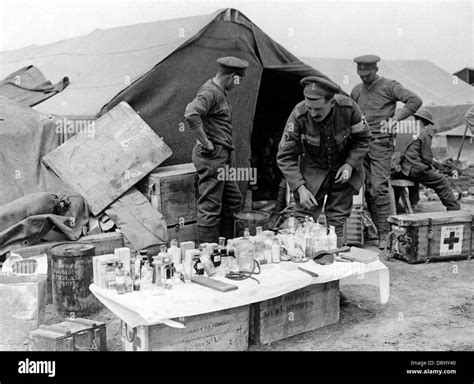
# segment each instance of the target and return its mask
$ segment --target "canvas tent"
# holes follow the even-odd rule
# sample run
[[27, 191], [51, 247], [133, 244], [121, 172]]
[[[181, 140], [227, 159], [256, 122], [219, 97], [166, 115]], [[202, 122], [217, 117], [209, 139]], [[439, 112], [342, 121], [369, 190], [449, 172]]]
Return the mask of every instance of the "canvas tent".
[[[34, 64], [51, 80], [69, 76], [70, 85], [61, 93], [37, 106], [38, 111], [70, 117], [89, 117], [104, 113], [123, 100], [129, 103], [153, 129], [173, 150], [173, 155], [164, 165], [190, 162], [194, 142], [184, 124], [183, 114], [186, 105], [195, 95], [199, 87], [214, 74], [217, 68], [215, 61], [219, 56], [234, 55], [249, 60], [250, 67], [242, 84], [230, 93], [229, 98], [233, 108], [234, 141], [236, 146], [236, 165], [240, 167], [258, 166], [260, 188], [275, 190], [280, 179], [275, 159], [277, 144], [286, 120], [294, 105], [304, 97], [298, 80], [307, 75], [327, 76], [304, 63], [268, 36], [239, 11], [232, 9], [224, 9], [208, 15], [148, 23], [95, 31], [88, 35], [41, 46], [32, 46], [19, 50], [0, 53], [0, 73], [9, 73], [22, 66]], [[247, 183], [240, 183], [245, 193]]]
[[[456, 127], [464, 123], [465, 112], [474, 104], [474, 88], [427, 60], [386, 60], [382, 58], [378, 65], [380, 75], [397, 81], [420, 96], [423, 101], [423, 106], [427, 107], [432, 113], [440, 132]], [[305, 62], [319, 69], [337, 83], [348, 93], [361, 81], [356, 72], [356, 65], [352, 59], [312, 58], [302, 58]]]
[[466, 125], [463, 125], [437, 134], [433, 140], [433, 146], [443, 147], [447, 150], [446, 156], [456, 160], [459, 152], [464, 135], [465, 130], [466, 131], [466, 135], [459, 160], [470, 164], [474, 164], [474, 150], [473, 135], [469, 127], [466, 129]]

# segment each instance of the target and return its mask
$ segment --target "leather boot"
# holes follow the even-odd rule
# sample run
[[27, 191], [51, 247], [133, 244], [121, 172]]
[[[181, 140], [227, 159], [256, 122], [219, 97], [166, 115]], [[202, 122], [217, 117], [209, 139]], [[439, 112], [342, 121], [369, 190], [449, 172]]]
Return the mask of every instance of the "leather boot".
[[199, 243], [217, 243], [218, 241], [217, 229], [216, 226], [207, 227], [199, 226], [198, 227], [198, 231]]

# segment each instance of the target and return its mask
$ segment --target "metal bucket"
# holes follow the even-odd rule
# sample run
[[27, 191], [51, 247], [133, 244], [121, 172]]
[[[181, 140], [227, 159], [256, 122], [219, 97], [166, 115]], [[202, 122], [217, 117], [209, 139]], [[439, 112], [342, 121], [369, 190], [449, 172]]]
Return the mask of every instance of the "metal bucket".
[[249, 228], [251, 236], [255, 236], [256, 232], [256, 227], [261, 226], [263, 230], [268, 229], [268, 223], [270, 218], [270, 214], [266, 212], [254, 210], [250, 210], [248, 211], [244, 211], [234, 214], [234, 237], [243, 237], [245, 228]]
[[97, 298], [90, 292], [89, 287], [93, 282], [93, 265], [92, 258], [95, 254], [95, 246], [91, 244], [75, 242], [69, 242], [57, 245], [50, 248], [50, 253], [52, 257], [52, 286], [53, 304], [55, 311], [64, 316], [70, 316], [72, 312], [76, 316], [84, 316], [94, 313], [99, 308]]

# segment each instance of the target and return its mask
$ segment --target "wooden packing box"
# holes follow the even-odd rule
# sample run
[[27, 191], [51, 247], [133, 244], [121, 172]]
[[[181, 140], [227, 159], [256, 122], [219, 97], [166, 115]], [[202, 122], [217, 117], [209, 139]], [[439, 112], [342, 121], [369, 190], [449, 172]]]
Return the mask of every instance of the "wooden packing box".
[[214, 312], [172, 320], [178, 321], [185, 324], [185, 328], [174, 328], [161, 324], [146, 326], [139, 326], [135, 328], [130, 328], [122, 321], [122, 334], [123, 350], [128, 351], [245, 351], [248, 347], [249, 325], [249, 305]]
[[391, 256], [412, 264], [439, 260], [462, 259], [470, 259], [473, 248], [473, 240], [472, 231], [474, 227], [473, 217], [470, 213], [461, 211], [452, 211], [448, 212], [428, 212], [390, 216], [388, 220], [391, 224], [391, 232], [389, 240], [389, 249]]
[[42, 325], [37, 329], [29, 332], [27, 342], [29, 351], [106, 351], [106, 327], [105, 323], [81, 318], [72, 318], [58, 324], [48, 325]]
[[258, 344], [267, 344], [293, 336], [301, 333], [310, 331], [335, 323], [339, 321], [339, 281], [333, 281], [322, 284], [315, 284], [278, 297], [250, 305], [250, 321], [249, 332], [251, 341]]
[[196, 170], [193, 163], [184, 164], [162, 167], [157, 168], [138, 184], [138, 188], [147, 198], [151, 203], [154, 208], [161, 212], [168, 226], [174, 226], [183, 223], [194, 222], [197, 220], [196, 205], [198, 194], [198, 189], [197, 184], [198, 178]]
[[176, 239], [180, 245], [181, 242], [190, 241], [198, 242], [198, 227], [196, 222], [193, 222], [182, 225], [168, 226], [167, 230], [168, 234], [168, 240]]
[[347, 220], [344, 226], [343, 233], [344, 238], [343, 243], [346, 245], [362, 246], [364, 243], [364, 227], [363, 212], [363, 208], [353, 208], [350, 216]]

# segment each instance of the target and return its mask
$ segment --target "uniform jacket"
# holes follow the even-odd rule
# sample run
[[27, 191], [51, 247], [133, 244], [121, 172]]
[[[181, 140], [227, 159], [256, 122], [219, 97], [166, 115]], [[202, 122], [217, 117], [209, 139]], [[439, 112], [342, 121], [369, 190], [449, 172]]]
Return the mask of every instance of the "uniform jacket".
[[[421, 98], [411, 91], [405, 88], [396, 81], [379, 76], [374, 82], [367, 87], [365, 84], [361, 83], [355, 86], [351, 93], [350, 97], [359, 105], [373, 134], [380, 134], [380, 123], [394, 117], [400, 121], [410, 116], [418, 110], [422, 104]], [[396, 108], [397, 100], [405, 104], [401, 110], [396, 113]]]
[[232, 142], [232, 110], [225, 93], [211, 78], [199, 89], [196, 97], [186, 107], [184, 116], [189, 125], [190, 129], [194, 129], [200, 126], [202, 126], [209, 140], [214, 144], [218, 144], [232, 150], [234, 149]]
[[357, 190], [361, 188], [364, 178], [362, 162], [368, 150], [371, 137], [370, 130], [362, 118], [360, 110], [356, 103], [345, 96], [337, 95], [331, 100], [332, 110], [322, 122], [315, 121], [310, 115], [304, 101], [298, 103], [291, 113], [284, 130], [277, 156], [277, 162], [292, 191], [296, 191], [303, 183], [315, 195], [330, 171], [335, 173], [345, 162], [353, 167], [352, 175], [349, 183]]
[[402, 169], [402, 173], [406, 176], [415, 176], [426, 172], [432, 168], [433, 156], [431, 147], [433, 134], [433, 131], [429, 129], [424, 129], [416, 139], [410, 143], [407, 149], [401, 165]]

